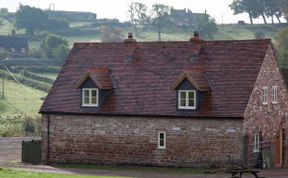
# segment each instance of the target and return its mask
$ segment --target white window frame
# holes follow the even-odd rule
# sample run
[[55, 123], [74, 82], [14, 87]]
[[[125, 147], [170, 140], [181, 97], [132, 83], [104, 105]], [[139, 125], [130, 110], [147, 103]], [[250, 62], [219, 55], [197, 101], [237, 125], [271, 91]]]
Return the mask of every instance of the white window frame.
[[[95, 88], [82, 88], [82, 106], [89, 106], [87, 107], [91, 106], [94, 107], [98, 107], [99, 99], [99, 89]], [[89, 92], [89, 104], [85, 104], [84, 101], [85, 97], [84, 99], [84, 93], [86, 92], [83, 92], [88, 90]], [[92, 104], [92, 91], [96, 91], [96, 98], [97, 96], [96, 100], [96, 104]]]
[[262, 98], [262, 103], [263, 105], [267, 105], [268, 103], [268, 87], [263, 87], [262, 89], [263, 93]]
[[[196, 109], [196, 98], [197, 100], [196, 95], [196, 91], [194, 90], [178, 90], [178, 109]], [[194, 94], [194, 106], [189, 106], [189, 92], [193, 92]], [[185, 106], [181, 106], [181, 94], [179, 93], [184, 92], [185, 92], [186, 97], [186, 101]]]
[[256, 133], [255, 132], [254, 137], [253, 152], [259, 152], [260, 150], [260, 134], [258, 133]]
[[273, 104], [277, 104], [278, 103], [277, 99], [278, 101], [278, 86], [272, 86], [272, 102]]
[[[161, 149], [166, 149], [166, 132], [163, 131], [159, 131], [158, 134], [158, 140], [157, 138], [158, 142], [158, 147], [156, 148]], [[162, 133], [164, 137], [163, 140], [164, 145], [160, 145], [160, 136]]]

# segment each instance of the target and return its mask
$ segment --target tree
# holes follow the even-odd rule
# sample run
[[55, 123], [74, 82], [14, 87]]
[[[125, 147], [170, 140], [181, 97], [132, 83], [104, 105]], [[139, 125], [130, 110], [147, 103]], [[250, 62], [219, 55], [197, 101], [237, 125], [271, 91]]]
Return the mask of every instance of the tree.
[[147, 9], [146, 5], [138, 2], [131, 2], [131, 4], [129, 6], [129, 11], [128, 9], [129, 15], [129, 20], [131, 24], [132, 24], [134, 28], [135, 36], [138, 36], [138, 30], [137, 32], [138, 26], [138, 25], [145, 24], [147, 21]]
[[272, 21], [273, 24], [274, 22], [274, 17], [276, 17], [277, 18], [279, 23], [281, 23], [281, 19], [280, 21], [281, 16], [287, 12], [288, 6], [288, 1], [286, 0], [233, 0], [232, 4], [228, 5], [233, 11], [234, 9], [234, 14], [238, 14], [243, 13], [245, 12], [249, 14], [249, 16], [251, 24], [253, 24], [253, 18], [257, 18], [261, 16], [262, 17], [265, 24], [267, 23], [266, 18], [267, 17], [271, 17]]
[[197, 25], [198, 23], [196, 31], [200, 33], [201, 35], [202, 36], [210, 38], [212, 38], [212, 35], [217, 31], [217, 27], [216, 24], [215, 19], [210, 17], [208, 14], [204, 14], [204, 15], [197, 17]]
[[62, 37], [61, 36], [50, 34], [52, 35], [47, 35], [43, 41], [41, 46], [44, 51], [46, 56], [49, 58], [57, 59], [58, 61], [63, 62], [65, 58], [68, 53], [69, 50], [68, 45], [68, 41]]
[[163, 26], [167, 26], [167, 25], [169, 22], [168, 14], [170, 10], [169, 6], [163, 4], [159, 4], [157, 3], [152, 5], [152, 15], [153, 19], [152, 20], [152, 24], [156, 26], [158, 35], [158, 41], [161, 41], [161, 37], [162, 29]]
[[288, 30], [287, 28], [277, 33], [276, 38], [276, 42], [275, 44], [277, 51], [280, 66], [285, 67], [287, 68], [288, 66]]
[[273, 24], [274, 22], [274, 16], [276, 17], [279, 23], [281, 23], [280, 17], [283, 15], [282, 9], [285, 4], [286, 3], [282, 0], [272, 0], [274, 1], [268, 0], [264, 0], [260, 1], [262, 2], [265, 8], [265, 14], [267, 17], [271, 17], [272, 21]]
[[251, 8], [250, 8], [248, 3], [247, 3], [243, 0], [233, 0], [232, 4], [229, 5], [230, 8], [234, 11], [234, 15], [240, 14], [246, 12], [248, 13], [251, 25], [252, 23], [253, 25], [253, 18], [254, 18]]
[[265, 24], [267, 23], [264, 12], [265, 12], [265, 8], [263, 2], [262, 4], [262, 0], [233, 0], [232, 4], [229, 5], [229, 6], [233, 11], [234, 9], [234, 14], [248, 13], [251, 25], [252, 23], [253, 25], [253, 18], [257, 18], [261, 15]]
[[20, 6], [16, 13], [16, 20], [15, 25], [17, 29], [25, 29], [26, 31], [29, 35], [33, 35], [35, 30], [42, 30], [46, 28], [46, 24], [48, 21], [48, 15], [42, 10], [41, 9], [28, 6], [20, 5]]

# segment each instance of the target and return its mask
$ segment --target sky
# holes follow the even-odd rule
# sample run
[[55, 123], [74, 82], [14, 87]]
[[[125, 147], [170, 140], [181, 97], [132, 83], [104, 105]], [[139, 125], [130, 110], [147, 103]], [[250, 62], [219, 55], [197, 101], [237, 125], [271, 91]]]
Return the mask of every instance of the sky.
[[[133, 0], [0, 0], [1, 4], [0, 7], [7, 7], [10, 11], [15, 12], [19, 6], [20, 3], [24, 5], [28, 5], [36, 7], [43, 9], [48, 9], [50, 4], [54, 4], [54, 9], [57, 10], [82, 11], [87, 11], [92, 12], [97, 14], [97, 18], [116, 18], [122, 21], [126, 21], [128, 13], [127, 12], [129, 4]], [[236, 23], [240, 20], [244, 20], [245, 22], [249, 23], [248, 14], [233, 15], [233, 11], [228, 7], [232, 2], [234, 0], [134, 0], [134, 1], [143, 3], [150, 7], [154, 3], [162, 3], [174, 7], [174, 9], [184, 9], [184, 8], [192, 10], [192, 12], [198, 12], [203, 13], [206, 9], [208, 14], [215, 18], [218, 24]]]

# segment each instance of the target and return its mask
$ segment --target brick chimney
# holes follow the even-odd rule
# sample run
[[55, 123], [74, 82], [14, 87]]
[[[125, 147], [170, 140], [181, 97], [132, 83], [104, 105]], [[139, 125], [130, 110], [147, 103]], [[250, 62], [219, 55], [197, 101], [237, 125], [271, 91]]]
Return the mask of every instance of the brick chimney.
[[125, 39], [124, 42], [124, 46], [126, 54], [127, 54], [127, 58], [133, 59], [132, 58], [132, 56], [135, 51], [135, 50], [137, 46], [137, 42], [134, 38], [133, 40], [133, 35], [130, 31], [128, 34], [128, 39]]
[[193, 37], [189, 38], [191, 39], [189, 40], [192, 47], [191, 49], [192, 51], [192, 55], [194, 55], [194, 56], [199, 54], [200, 50], [201, 50], [203, 41], [200, 37], [199, 33], [196, 31], [194, 31], [194, 33]]

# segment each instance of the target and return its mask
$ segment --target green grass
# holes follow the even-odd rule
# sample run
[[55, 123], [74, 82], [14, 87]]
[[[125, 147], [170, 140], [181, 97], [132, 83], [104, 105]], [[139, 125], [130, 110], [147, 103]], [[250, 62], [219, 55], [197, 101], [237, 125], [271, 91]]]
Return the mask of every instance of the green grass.
[[154, 167], [130, 166], [113, 166], [105, 165], [85, 164], [58, 164], [60, 165], [56, 165], [56, 167], [63, 168], [85, 169], [103, 170], [116, 171], [134, 171], [141, 172], [156, 173], [160, 173], [179, 174], [202, 174], [209, 170], [208, 169], [200, 168], [187, 168], [161, 167]]
[[0, 99], [0, 136], [16, 136], [23, 135], [23, 124], [28, 117], [33, 118], [40, 118], [38, 112], [43, 102], [40, 98], [46, 96], [47, 93], [25, 86], [25, 88], [13, 81], [5, 80], [5, 99]]
[[54, 174], [46, 173], [39, 173], [27, 171], [20, 171], [16, 170], [0, 169], [0, 178], [119, 178], [121, 177], [107, 176], [90, 176], [72, 175]]
[[39, 76], [40, 76], [48, 78], [54, 80], [57, 78], [57, 74], [55, 73], [56, 74], [52, 73], [38, 73], [30, 72]]

